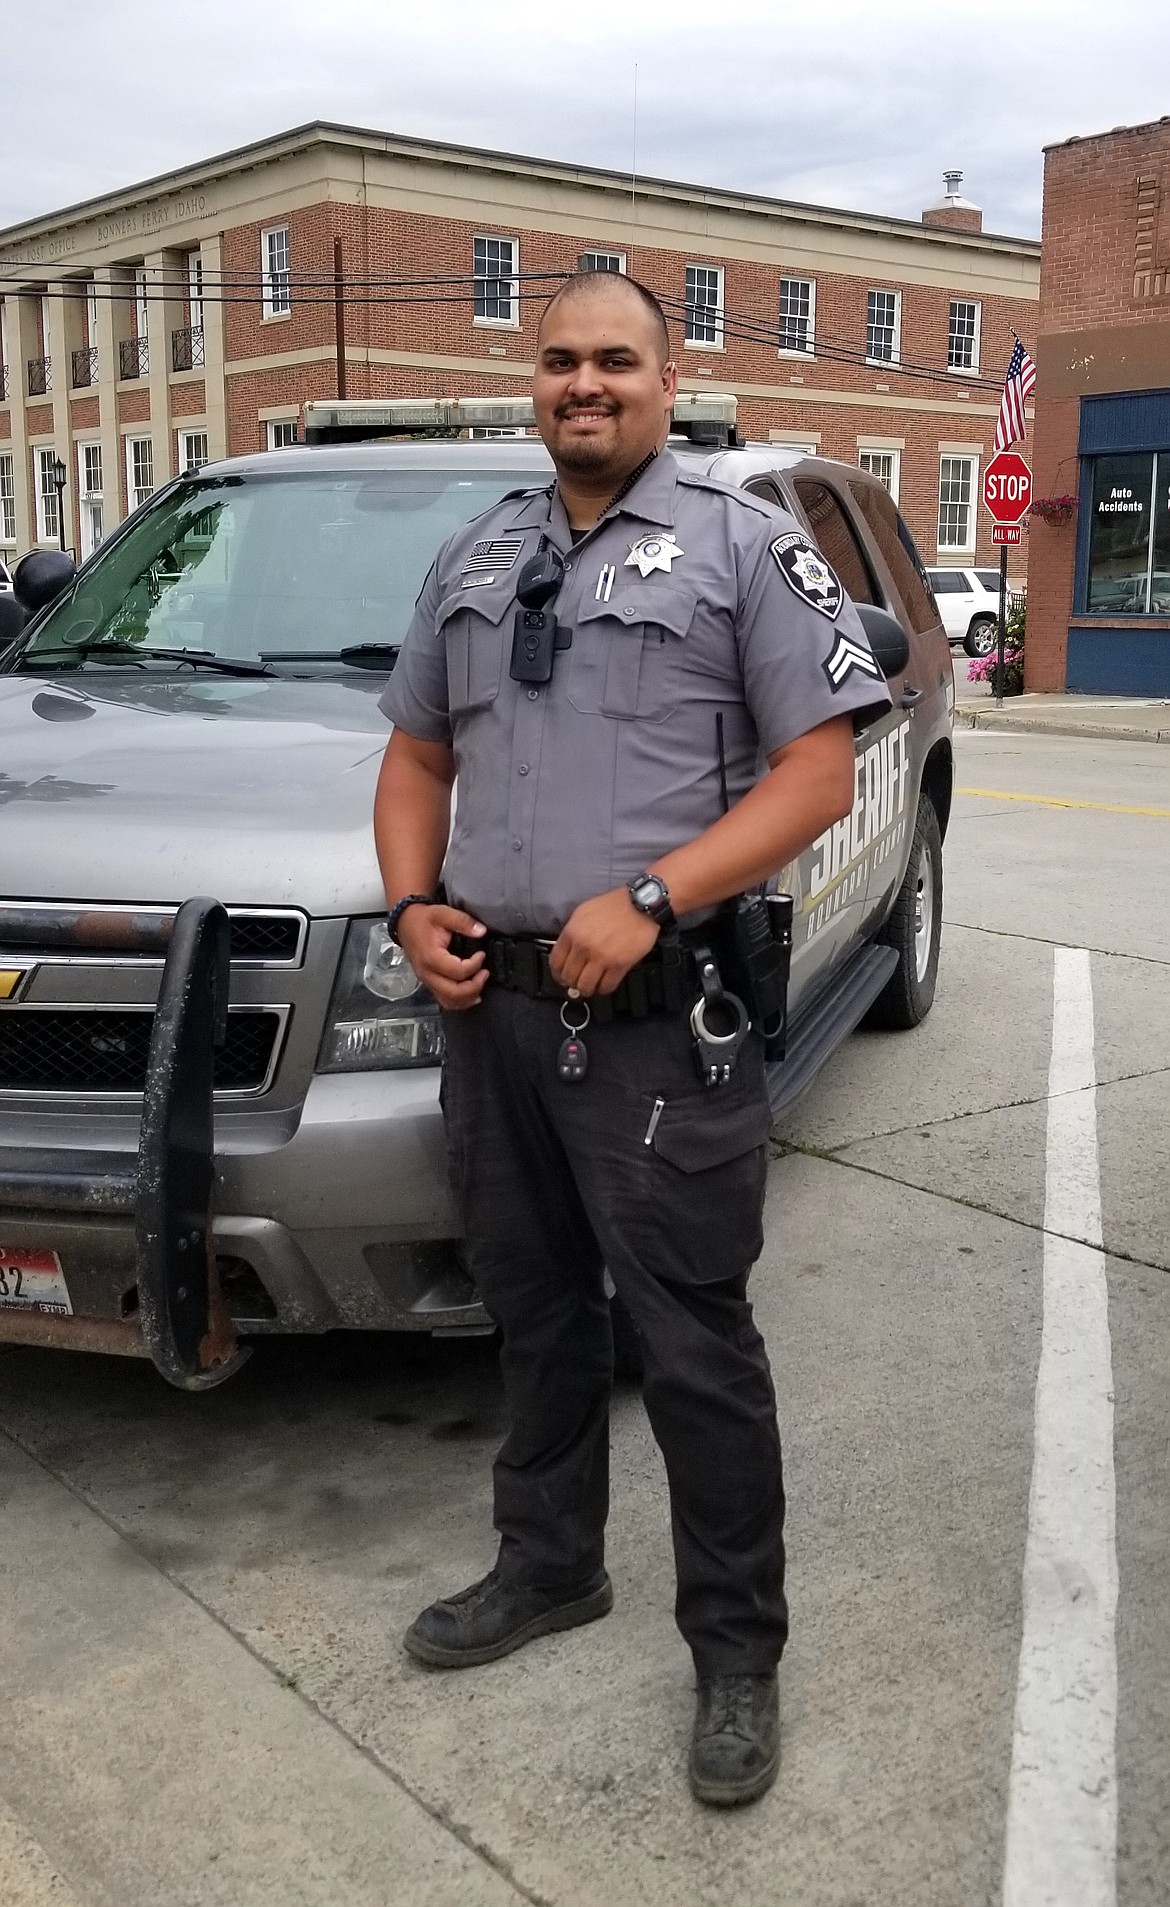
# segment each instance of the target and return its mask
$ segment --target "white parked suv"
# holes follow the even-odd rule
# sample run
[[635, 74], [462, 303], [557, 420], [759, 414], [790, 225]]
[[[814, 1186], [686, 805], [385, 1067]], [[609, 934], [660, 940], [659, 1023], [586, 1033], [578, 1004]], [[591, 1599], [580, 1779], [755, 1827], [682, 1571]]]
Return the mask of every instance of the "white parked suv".
[[929, 568], [928, 575], [944, 628], [951, 643], [961, 643], [969, 656], [980, 657], [988, 654], [996, 647], [999, 600], [999, 573], [997, 569], [946, 568]]

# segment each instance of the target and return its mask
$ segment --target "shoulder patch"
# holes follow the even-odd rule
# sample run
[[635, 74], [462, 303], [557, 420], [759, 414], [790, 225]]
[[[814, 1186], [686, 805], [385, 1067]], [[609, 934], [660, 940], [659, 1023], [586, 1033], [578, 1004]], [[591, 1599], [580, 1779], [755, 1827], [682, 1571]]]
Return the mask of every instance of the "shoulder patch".
[[833, 694], [838, 692], [855, 672], [879, 681], [883, 680], [880, 669], [868, 646], [839, 631], [836, 643], [831, 653], [821, 664]]
[[770, 546], [772, 556], [782, 576], [796, 595], [829, 620], [836, 621], [844, 599], [844, 591], [833, 569], [802, 532], [794, 531], [775, 539]]

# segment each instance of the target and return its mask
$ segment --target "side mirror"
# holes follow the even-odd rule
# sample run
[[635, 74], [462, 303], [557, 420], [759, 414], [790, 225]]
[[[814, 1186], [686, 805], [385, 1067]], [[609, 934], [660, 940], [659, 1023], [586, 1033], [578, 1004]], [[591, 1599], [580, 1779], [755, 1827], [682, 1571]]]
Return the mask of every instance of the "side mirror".
[[909, 660], [909, 641], [901, 624], [894, 615], [877, 605], [854, 604], [875, 658], [886, 679], [899, 675], [905, 668]]
[[21, 632], [27, 620], [26, 612], [14, 596], [5, 593], [0, 596], [0, 657], [4, 654]]
[[13, 572], [13, 586], [15, 597], [29, 617], [53, 602], [69, 586], [78, 570], [74, 560], [64, 552], [49, 550], [36, 550], [28, 553], [18, 562]]

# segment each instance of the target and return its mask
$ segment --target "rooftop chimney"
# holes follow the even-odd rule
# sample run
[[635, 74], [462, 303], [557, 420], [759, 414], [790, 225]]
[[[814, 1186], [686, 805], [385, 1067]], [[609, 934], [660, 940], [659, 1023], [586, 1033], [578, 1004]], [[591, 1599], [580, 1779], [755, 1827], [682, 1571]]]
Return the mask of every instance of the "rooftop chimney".
[[982, 210], [961, 195], [963, 172], [959, 169], [944, 170], [945, 194], [942, 202], [923, 211], [922, 222], [926, 226], [944, 228], [962, 232], [977, 233], [982, 230]]

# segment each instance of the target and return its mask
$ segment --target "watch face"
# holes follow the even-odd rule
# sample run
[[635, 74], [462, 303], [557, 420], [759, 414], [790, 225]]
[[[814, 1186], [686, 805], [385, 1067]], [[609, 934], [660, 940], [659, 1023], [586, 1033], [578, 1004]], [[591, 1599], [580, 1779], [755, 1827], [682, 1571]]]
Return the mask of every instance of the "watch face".
[[638, 885], [634, 892], [638, 905], [644, 909], [659, 905], [665, 898], [665, 889], [661, 881], [654, 877], [650, 877]]

